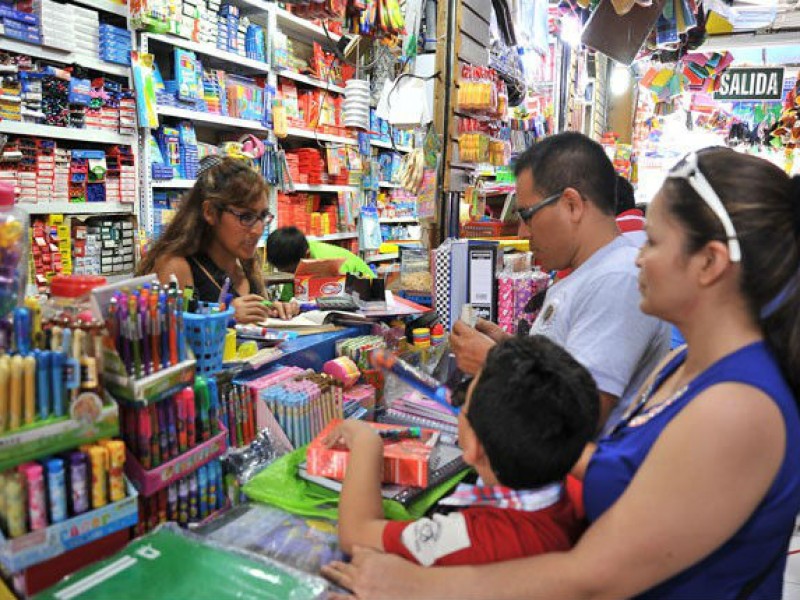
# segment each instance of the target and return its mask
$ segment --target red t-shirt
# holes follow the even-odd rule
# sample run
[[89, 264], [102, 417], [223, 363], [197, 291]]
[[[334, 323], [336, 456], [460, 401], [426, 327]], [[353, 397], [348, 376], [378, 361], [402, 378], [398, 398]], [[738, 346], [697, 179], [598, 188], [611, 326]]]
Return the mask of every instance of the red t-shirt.
[[635, 231], [643, 231], [645, 226], [645, 217], [643, 211], [636, 209], [632, 209], [625, 211], [616, 216], [617, 225], [620, 231], [624, 233]]
[[554, 551], [566, 551], [572, 547], [584, 529], [585, 524], [578, 516], [569, 495], [565, 494], [563, 498], [550, 507], [536, 511], [528, 511], [491, 507], [475, 507], [452, 513], [408, 522], [393, 521], [387, 524], [383, 533], [383, 545], [385, 550], [425, 566], [438, 565], [447, 566], [480, 564], [507, 560]]

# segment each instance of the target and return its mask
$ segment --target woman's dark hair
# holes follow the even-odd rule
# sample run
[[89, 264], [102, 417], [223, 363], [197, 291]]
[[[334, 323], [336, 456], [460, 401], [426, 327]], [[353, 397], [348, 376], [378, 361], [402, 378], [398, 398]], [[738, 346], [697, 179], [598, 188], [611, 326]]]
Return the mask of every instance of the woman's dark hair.
[[535, 488], [563, 479], [579, 458], [587, 442], [591, 441], [597, 430], [599, 414], [599, 396], [593, 377], [567, 351], [544, 336], [511, 337], [492, 348], [472, 392], [466, 416], [485, 452], [495, 476], [502, 485], [515, 489]]
[[[782, 170], [766, 160], [721, 147], [707, 149], [698, 153], [700, 169], [722, 201], [733, 223], [742, 251], [740, 287], [755, 320], [760, 323], [768, 344], [781, 366], [784, 375], [795, 393], [800, 393], [800, 287], [798, 283], [800, 263], [798, 236], [800, 221], [800, 177], [791, 178]], [[712, 240], [727, 242], [722, 222], [684, 179], [668, 178], [662, 187], [668, 211], [686, 230], [688, 254], [695, 253]]]
[[267, 261], [280, 270], [293, 272], [302, 259], [306, 257], [309, 249], [309, 245], [305, 235], [297, 227], [289, 226], [276, 229], [268, 236], [266, 245]]
[[[267, 182], [245, 161], [225, 157], [221, 159], [215, 157], [213, 165], [202, 171], [194, 185], [182, 199], [179, 209], [164, 233], [149, 248], [137, 269], [140, 275], [154, 272], [157, 260], [167, 256], [190, 257], [208, 248], [213, 238], [213, 229], [203, 217], [203, 203], [207, 200], [216, 207], [248, 208], [268, 194]], [[241, 266], [251, 286], [251, 292], [261, 295], [265, 293], [262, 263], [257, 254], [253, 259], [241, 261]]]

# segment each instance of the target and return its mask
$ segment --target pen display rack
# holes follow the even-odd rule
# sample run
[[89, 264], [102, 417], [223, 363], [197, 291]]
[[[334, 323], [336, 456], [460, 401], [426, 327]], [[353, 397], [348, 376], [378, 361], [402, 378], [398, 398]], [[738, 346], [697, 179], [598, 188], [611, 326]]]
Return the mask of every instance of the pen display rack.
[[104, 386], [116, 399], [132, 403], [149, 404], [156, 402], [173, 394], [192, 383], [195, 377], [195, 359], [189, 359], [144, 377], [136, 378], [129, 376], [123, 362], [116, 351], [110, 348], [106, 347], [103, 354], [104, 360]]
[[212, 374], [220, 370], [223, 364], [223, 353], [228, 321], [233, 318], [234, 312], [233, 308], [222, 312], [204, 314], [198, 313], [184, 313], [183, 315], [186, 337], [197, 362], [197, 373], [203, 375]]
[[30, 426], [25, 426], [13, 432], [0, 436], [0, 472], [20, 464], [76, 447], [83, 444], [90, 444], [100, 439], [113, 437], [119, 434], [118, 406], [113, 403], [108, 405], [104, 405], [95, 419], [89, 422], [84, 419], [76, 419], [68, 417], [53, 417]]
[[9, 572], [14, 573], [94, 541], [125, 528], [134, 526], [138, 520], [137, 490], [126, 480], [127, 496], [123, 499], [16, 538], [6, 539], [0, 531], [0, 564]]
[[220, 432], [209, 439], [177, 457], [151, 470], [145, 470], [134, 454], [128, 448], [125, 465], [126, 473], [143, 496], [149, 496], [179, 480], [206, 463], [223, 454], [227, 447], [226, 440], [229, 432], [220, 423]]

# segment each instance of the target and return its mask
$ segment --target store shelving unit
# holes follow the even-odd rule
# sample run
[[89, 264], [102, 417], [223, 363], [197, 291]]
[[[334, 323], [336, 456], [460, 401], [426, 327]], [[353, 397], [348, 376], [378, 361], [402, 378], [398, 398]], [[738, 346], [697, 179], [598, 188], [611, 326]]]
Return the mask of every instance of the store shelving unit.
[[2, 120], [0, 124], [0, 133], [38, 137], [101, 144], [112, 144], [133, 145], [136, 141], [136, 136], [128, 136], [113, 132], [96, 129], [81, 129], [43, 125], [16, 121]]
[[71, 51], [30, 43], [0, 35], [0, 50], [28, 55], [38, 59], [69, 64], [74, 64], [106, 74], [128, 78], [130, 70], [128, 66], [110, 63], [97, 58], [93, 58], [71, 52]]
[[82, 215], [88, 215], [113, 214], [117, 215], [132, 214], [135, 212], [135, 204], [121, 204], [106, 202], [97, 202], [67, 203], [60, 202], [56, 203], [20, 204], [28, 213], [36, 215], [47, 214]]
[[307, 236], [307, 239], [314, 241], [321, 241], [325, 242], [332, 241], [338, 241], [354, 239], [358, 238], [358, 232], [341, 232], [339, 233], [335, 233], [322, 236]]
[[279, 70], [275, 73], [280, 77], [291, 79], [295, 81], [337, 93], [345, 93], [345, 88], [332, 83], [323, 81], [306, 75], [287, 70]]
[[380, 218], [379, 222], [383, 224], [392, 224], [415, 223], [420, 220], [416, 217], [393, 217], [391, 218]]
[[271, 70], [268, 63], [244, 57], [238, 54], [219, 49], [214, 46], [198, 43], [178, 36], [145, 33], [141, 36], [146, 43], [154, 42], [193, 51], [215, 62], [224, 64], [227, 68], [232, 67], [237, 71], [253, 74], [269, 74]]
[[192, 179], [179, 179], [164, 180], [156, 180], [152, 182], [152, 188], [157, 189], [190, 189], [195, 184], [196, 180]]

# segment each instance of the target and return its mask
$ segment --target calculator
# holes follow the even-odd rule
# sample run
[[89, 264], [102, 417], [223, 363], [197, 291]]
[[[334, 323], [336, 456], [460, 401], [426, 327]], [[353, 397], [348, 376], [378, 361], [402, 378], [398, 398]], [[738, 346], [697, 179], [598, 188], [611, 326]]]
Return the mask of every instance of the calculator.
[[348, 295], [340, 295], [336, 296], [324, 296], [316, 299], [316, 303], [319, 310], [326, 311], [342, 311], [353, 312], [357, 311], [359, 307], [353, 298]]

